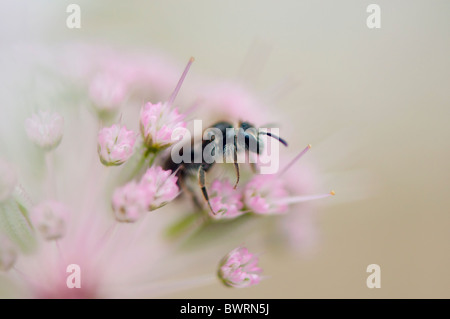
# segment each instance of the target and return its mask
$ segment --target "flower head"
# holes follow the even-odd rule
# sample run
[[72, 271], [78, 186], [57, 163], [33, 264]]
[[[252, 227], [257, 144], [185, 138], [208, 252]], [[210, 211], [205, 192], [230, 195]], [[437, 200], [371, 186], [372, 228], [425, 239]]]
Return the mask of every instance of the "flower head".
[[115, 124], [110, 127], [102, 128], [98, 134], [98, 154], [102, 163], [107, 166], [117, 166], [122, 164], [130, 158], [133, 153], [133, 149], [136, 139], [134, 132], [126, 129], [126, 127], [122, 127], [118, 124]]
[[40, 147], [48, 151], [53, 149], [57, 147], [61, 141], [63, 133], [64, 121], [63, 117], [57, 113], [51, 113], [47, 111], [40, 111], [37, 113], [32, 115], [32, 117], [27, 119], [25, 123], [26, 132], [28, 137], [32, 141]]
[[122, 187], [117, 189], [114, 193], [112, 199], [112, 204], [116, 219], [121, 222], [134, 222], [138, 220], [144, 213], [148, 211], [148, 191], [139, 184], [134, 181], [131, 181]]
[[235, 189], [234, 189], [229, 180], [215, 180], [212, 184], [210, 190], [210, 203], [212, 208], [217, 215], [213, 215], [210, 211], [210, 215], [214, 218], [233, 218], [238, 216], [242, 214], [243, 203], [242, 202], [242, 194]]
[[14, 246], [8, 238], [4, 236], [0, 236], [0, 271], [7, 271], [13, 267], [17, 259], [17, 252]]
[[288, 210], [288, 205], [279, 200], [282, 200], [288, 196], [288, 194], [284, 187], [282, 180], [275, 177], [277, 176], [269, 175], [255, 175], [247, 184], [244, 191], [245, 204], [252, 212], [259, 214], [271, 214], [284, 213]]
[[170, 146], [173, 142], [171, 137], [174, 130], [178, 128], [185, 128], [186, 124], [184, 121], [184, 115], [179, 113], [177, 109], [173, 109], [166, 103], [160, 102], [156, 104], [146, 103], [141, 110], [140, 117], [140, 127], [142, 136], [146, 145], [153, 148], [164, 148]]
[[69, 216], [67, 207], [63, 204], [59, 202], [53, 201], [45, 201], [33, 208], [31, 212], [31, 219], [35, 227], [46, 240], [55, 240], [60, 238], [64, 236], [66, 232], [68, 214]]
[[237, 288], [243, 288], [258, 284], [261, 280], [260, 275], [262, 273], [262, 269], [258, 267], [258, 258], [244, 247], [238, 247], [225, 256], [219, 264], [219, 268], [218, 275], [225, 285]]
[[17, 177], [15, 171], [10, 164], [0, 159], [0, 202], [8, 198], [12, 193], [17, 183]]
[[146, 191], [148, 195], [149, 205], [150, 210], [154, 210], [163, 206], [174, 199], [178, 195], [179, 191], [177, 184], [177, 177], [169, 170], [165, 171], [160, 167], [150, 167], [143, 176], [141, 180], [140, 184]]

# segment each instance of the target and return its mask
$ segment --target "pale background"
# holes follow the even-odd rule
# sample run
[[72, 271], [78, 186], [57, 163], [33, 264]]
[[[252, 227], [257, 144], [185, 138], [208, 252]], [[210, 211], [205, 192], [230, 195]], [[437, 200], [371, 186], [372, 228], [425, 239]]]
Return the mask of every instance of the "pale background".
[[[0, 17], [1, 46], [18, 40], [56, 43], [74, 40], [87, 40], [136, 48], [155, 47], [181, 62], [195, 55], [197, 72], [212, 76], [231, 77], [236, 75], [251, 45], [258, 39], [272, 48], [264, 71], [251, 83], [257, 88], [264, 88], [287, 75], [294, 75], [301, 84], [277, 104], [277, 109], [296, 121], [301, 137], [292, 143], [293, 147], [302, 147], [305, 143], [320, 144], [328, 140], [329, 151], [320, 153], [328, 157], [327, 172], [364, 171], [373, 177], [372, 193], [367, 198], [344, 203], [353, 196], [342, 189], [352, 189], [347, 185], [333, 185], [341, 199], [340, 204], [324, 207], [318, 213], [320, 243], [316, 252], [303, 258], [286, 254], [263, 257], [262, 264], [270, 279], [253, 288], [240, 290], [226, 289], [217, 285], [175, 294], [167, 297], [212, 298], [386, 298], [450, 297], [450, 259], [449, 255], [450, 225], [449, 205], [450, 173], [449, 127], [450, 109], [450, 1], [376, 1], [381, 7], [382, 29], [371, 30], [366, 27], [366, 7], [373, 1], [268, 1], [118, 1], [1, 1]], [[66, 5], [75, 2], [82, 8], [82, 30], [70, 30], [65, 27]], [[382, 289], [366, 288], [366, 266], [373, 263], [380, 264], [382, 271]], [[335, 152], [340, 156], [333, 166]]]

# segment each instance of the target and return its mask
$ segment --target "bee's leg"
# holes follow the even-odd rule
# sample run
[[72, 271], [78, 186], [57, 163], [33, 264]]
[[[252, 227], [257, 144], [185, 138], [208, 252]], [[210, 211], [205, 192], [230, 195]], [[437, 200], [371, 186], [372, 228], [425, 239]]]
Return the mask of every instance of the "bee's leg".
[[211, 206], [205, 184], [205, 171], [202, 164], [201, 166], [200, 164], [198, 171], [198, 178], [200, 187], [204, 198], [208, 205], [208, 206], [213, 214], [215, 215], [216, 214]]
[[234, 165], [237, 179], [235, 184], [234, 187], [235, 190], [239, 182], [240, 178], [240, 176], [239, 165], [237, 161], [238, 157], [237, 150], [237, 135], [235, 135], [234, 138]]
[[258, 173], [258, 168], [256, 163], [250, 162], [250, 166], [253, 173], [256, 174]]
[[259, 169], [258, 164], [258, 155], [257, 155], [253, 153], [247, 152], [247, 158], [250, 165], [251, 171], [252, 169], [253, 174], [258, 174]]
[[200, 209], [204, 209], [198, 200], [198, 199], [193, 189], [187, 184], [185, 180], [181, 178], [182, 179], [178, 179], [178, 182], [181, 189], [191, 197], [194, 204], [196, 208]]

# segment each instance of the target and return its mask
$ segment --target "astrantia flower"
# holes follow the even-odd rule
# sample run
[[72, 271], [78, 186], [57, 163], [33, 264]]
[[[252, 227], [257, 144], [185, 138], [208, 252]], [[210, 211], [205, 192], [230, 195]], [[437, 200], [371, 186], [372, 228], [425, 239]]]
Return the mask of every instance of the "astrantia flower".
[[262, 269], [258, 267], [258, 258], [244, 247], [238, 247], [230, 252], [230, 253], [223, 258], [219, 265], [218, 277], [219, 277], [225, 285], [236, 288], [243, 288], [258, 284], [261, 279], [260, 274], [262, 273]]
[[[172, 105], [191, 63], [192, 58], [168, 102], [144, 105], [139, 116], [133, 106], [134, 102], [168, 95], [155, 84], [162, 82], [166, 88], [167, 74], [160, 74], [165, 68], [148, 68], [124, 57], [117, 61], [115, 54], [108, 56], [98, 51], [93, 62], [89, 60], [89, 53], [76, 60], [90, 65], [84, 69], [70, 59], [69, 64], [80, 73], [76, 81], [64, 67], [50, 67], [56, 81], [47, 83], [50, 88], [64, 82], [64, 91], [51, 96], [62, 107], [70, 109], [71, 118], [60, 153], [46, 154], [44, 171], [42, 154], [30, 152], [25, 145], [14, 145], [21, 140], [4, 139], [4, 148], [14, 153], [7, 157], [21, 159], [14, 163], [21, 167], [19, 183], [0, 171], [0, 197], [7, 197], [0, 205], [0, 231], [16, 244], [17, 250], [4, 249], [0, 240], [0, 268], [9, 271], [1, 280], [8, 280], [8, 285], [0, 285], [0, 294], [9, 296], [16, 290], [22, 297], [39, 298], [94, 298], [151, 297], [174, 291], [196, 287], [218, 281], [216, 274], [186, 280], [183, 275], [188, 268], [208, 264], [217, 265], [217, 260], [210, 258], [227, 243], [220, 235], [226, 230], [227, 238], [241, 240], [240, 236], [248, 234], [247, 228], [238, 229], [241, 225], [262, 232], [256, 236], [266, 236], [268, 228], [260, 227], [260, 221], [272, 222], [274, 219], [258, 218], [249, 213], [245, 223], [233, 222], [212, 223], [199, 210], [191, 211], [190, 196], [185, 196], [177, 203], [171, 203], [180, 192], [176, 172], [165, 170], [157, 166], [168, 159], [162, 149], [171, 146], [171, 136], [174, 129], [186, 126], [185, 119]], [[262, 214], [278, 213], [291, 204], [306, 199], [286, 196], [284, 182], [290, 194], [296, 194], [284, 178], [263, 176], [254, 178], [245, 186], [248, 174], [243, 170], [240, 190], [234, 190], [229, 182], [215, 181], [207, 185], [212, 206], [220, 213], [212, 218], [233, 218], [247, 210]], [[82, 102], [90, 97], [99, 110], [112, 111], [127, 99], [131, 105], [123, 110], [125, 118], [134, 120], [140, 127], [144, 143], [143, 151], [115, 170], [105, 170], [96, 157], [109, 165], [116, 165], [128, 160], [134, 145], [128, 131], [119, 126], [113, 126], [98, 133], [98, 118], [93, 116]], [[257, 266], [257, 258], [243, 247], [239, 247], [228, 254], [219, 265], [218, 274], [221, 281], [230, 287], [247, 287], [260, 282], [262, 270]], [[49, 151], [57, 146], [62, 136], [62, 117], [46, 112], [40, 112], [27, 121], [27, 134], [41, 147]], [[217, 117], [229, 112], [227, 119], [251, 120], [248, 116], [239, 116], [245, 106], [246, 115], [260, 116], [260, 104], [246, 98], [246, 92], [237, 91], [233, 96], [225, 91], [217, 96], [217, 108], [210, 108]], [[0, 128], [12, 136], [19, 136], [14, 117], [7, 112], [0, 119]], [[75, 279], [77, 270], [81, 276], [81, 287], [72, 289], [68, 283]], [[81, 92], [77, 87], [71, 88], [70, 83], [91, 85], [90, 92]], [[48, 77], [40, 76], [34, 72], [25, 72], [16, 78], [29, 78], [30, 73], [45, 82]], [[179, 176], [186, 177], [184, 186], [190, 186], [189, 172], [181, 167]], [[177, 248], [189, 243], [189, 253], [180, 255]], [[195, 249], [198, 242], [215, 246], [210, 249]], [[163, 213], [148, 213], [169, 203]], [[36, 239], [37, 234], [47, 239], [59, 239], [52, 242]], [[67, 211], [58, 202], [64, 202], [70, 209], [70, 219]], [[69, 78], [57, 77], [60, 68]], [[9, 98], [0, 97], [5, 102], [15, 101], [13, 95]], [[210, 123], [204, 112], [199, 115]], [[44, 201], [51, 197], [58, 201]], [[263, 116], [264, 121], [274, 119]], [[159, 91], [148, 93], [147, 89]], [[199, 96], [190, 96], [195, 101]]]
[[4, 236], [0, 236], [0, 271], [7, 271], [13, 267], [17, 259], [17, 251], [16, 249], [9, 239]]
[[147, 197], [149, 202], [149, 209], [154, 210], [163, 206], [174, 199], [178, 195], [179, 191], [177, 184], [177, 178], [170, 170], [166, 171], [159, 167], [150, 167], [142, 177], [140, 185], [147, 193]]
[[30, 140], [45, 150], [51, 150], [57, 147], [61, 141], [63, 135], [64, 121], [63, 117], [57, 113], [53, 113], [46, 111], [40, 111], [37, 113], [32, 115], [32, 117], [27, 119], [25, 123], [26, 132]]
[[127, 130], [125, 126], [120, 126], [119, 124], [115, 124], [110, 127], [102, 128], [98, 134], [98, 154], [102, 163], [107, 166], [114, 166], [121, 165], [131, 157], [133, 153], [133, 149], [136, 139], [134, 131]]
[[288, 196], [288, 192], [286, 190], [282, 180], [275, 177], [277, 176], [269, 175], [255, 175], [247, 184], [244, 191], [245, 203], [246, 207], [255, 213], [260, 214], [275, 214], [284, 213], [288, 210], [288, 205], [280, 201]]
[[43, 237], [47, 240], [55, 240], [61, 238], [65, 234], [67, 226], [68, 217], [69, 215], [67, 207], [63, 204], [59, 202], [55, 201], [45, 201], [33, 208], [31, 212], [31, 219], [35, 227]]
[[233, 218], [238, 216], [242, 214], [241, 208], [243, 208], [242, 198], [242, 194], [238, 191], [234, 189], [229, 180], [215, 180], [212, 184], [209, 191], [210, 203], [212, 208], [216, 214], [215, 215], [210, 212], [210, 216], [214, 218]]
[[133, 180], [122, 187], [117, 189], [114, 193], [112, 199], [112, 204], [116, 219], [121, 222], [134, 222], [138, 220], [142, 215], [148, 211], [149, 201], [149, 196], [153, 195], [147, 190]]
[[166, 103], [160, 102], [156, 104], [146, 103], [141, 110], [140, 117], [140, 127], [142, 136], [146, 145], [152, 148], [164, 148], [171, 145], [174, 142], [171, 137], [174, 130], [178, 128], [185, 128], [186, 124], [184, 121], [185, 116], [179, 113], [177, 109], [173, 109]]
[[3, 201], [9, 197], [12, 193], [17, 183], [17, 177], [14, 169], [10, 164], [5, 161], [1, 159], [0, 160], [0, 202]]

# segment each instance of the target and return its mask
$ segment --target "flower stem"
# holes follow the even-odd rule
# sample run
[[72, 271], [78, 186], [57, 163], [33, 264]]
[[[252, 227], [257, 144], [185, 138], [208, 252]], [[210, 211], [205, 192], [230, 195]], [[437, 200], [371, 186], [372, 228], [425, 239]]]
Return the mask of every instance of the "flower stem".
[[149, 284], [145, 284], [139, 287], [136, 287], [131, 293], [134, 295], [138, 294], [141, 295], [145, 295], [145, 297], [157, 297], [169, 294], [202, 287], [207, 286], [213, 284], [217, 281], [217, 276], [209, 274], [207, 275], [203, 275], [183, 280], [177, 281], [172, 281], [156, 282]]

